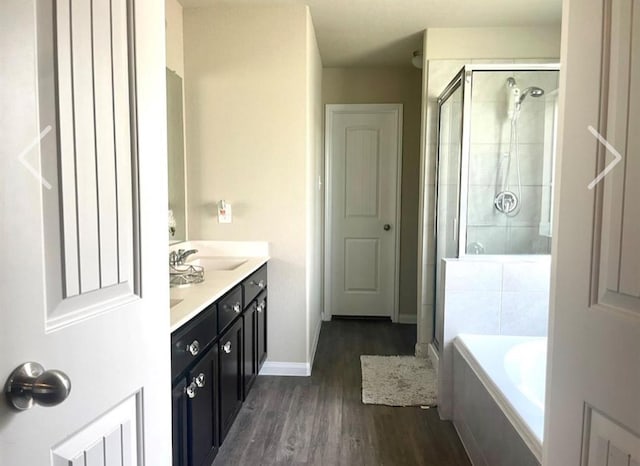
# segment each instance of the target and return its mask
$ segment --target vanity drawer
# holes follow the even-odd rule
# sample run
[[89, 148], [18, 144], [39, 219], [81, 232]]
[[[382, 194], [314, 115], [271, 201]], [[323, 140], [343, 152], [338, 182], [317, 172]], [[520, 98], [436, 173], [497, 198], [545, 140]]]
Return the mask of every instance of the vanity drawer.
[[260, 292], [267, 288], [267, 265], [265, 264], [259, 269], [243, 281], [242, 285], [244, 296], [244, 305], [247, 306], [251, 303]]
[[242, 301], [242, 290], [240, 286], [237, 286], [228, 293], [221, 299], [218, 302], [218, 327], [221, 332], [237, 317], [241, 314], [243, 308]]
[[216, 338], [218, 332], [217, 321], [216, 305], [212, 304], [197, 317], [187, 324], [174, 332], [171, 337], [171, 366], [172, 380], [181, 373], [204, 352], [205, 348]]

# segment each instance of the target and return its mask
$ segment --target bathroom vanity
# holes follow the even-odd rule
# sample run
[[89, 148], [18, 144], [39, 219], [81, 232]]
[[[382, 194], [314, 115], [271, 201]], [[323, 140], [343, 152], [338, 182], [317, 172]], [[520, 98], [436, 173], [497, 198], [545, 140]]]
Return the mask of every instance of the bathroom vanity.
[[267, 355], [267, 254], [251, 257], [214, 257], [200, 254], [192, 260], [205, 265], [205, 281], [194, 286], [171, 289], [171, 360], [172, 372], [173, 466], [198, 466], [211, 464], [224, 440], [252, 386]]

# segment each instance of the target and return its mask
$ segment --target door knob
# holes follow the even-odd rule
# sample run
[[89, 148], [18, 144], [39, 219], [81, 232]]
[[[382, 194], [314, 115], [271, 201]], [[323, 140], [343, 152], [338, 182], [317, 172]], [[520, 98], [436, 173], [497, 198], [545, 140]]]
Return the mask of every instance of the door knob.
[[71, 388], [71, 383], [69, 378], [64, 372], [57, 370], [45, 370], [40, 364], [33, 362], [27, 362], [15, 369], [10, 376], [5, 386], [5, 393], [7, 400], [12, 407], [18, 410], [26, 410], [31, 408], [34, 404], [38, 404], [42, 406], [54, 406], [64, 401], [69, 395]]
[[383, 228], [385, 231], [389, 231], [391, 229], [391, 225], [389, 224], [385, 224], [383, 227]]

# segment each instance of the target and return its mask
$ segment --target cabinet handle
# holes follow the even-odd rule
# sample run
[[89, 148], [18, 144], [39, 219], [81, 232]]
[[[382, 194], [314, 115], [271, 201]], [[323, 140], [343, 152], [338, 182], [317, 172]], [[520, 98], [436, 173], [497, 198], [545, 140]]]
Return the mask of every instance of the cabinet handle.
[[198, 341], [194, 340], [190, 345], [188, 345], [186, 349], [188, 353], [189, 353], [193, 356], [195, 356], [199, 353], [200, 349], [200, 345]]
[[195, 381], [191, 381], [193, 382], [186, 388], [186, 393], [188, 397], [188, 398], [192, 399], [196, 397], [197, 393], [197, 386]]
[[258, 282], [256, 282], [252, 280], [250, 283], [252, 285], [256, 286], [261, 289], [263, 289], [267, 286], [266, 285], [263, 279]]
[[197, 387], [201, 388], [205, 386], [205, 377], [204, 373], [200, 373], [197, 377], [194, 377], [193, 381], [197, 386]]
[[241, 311], [241, 307], [240, 303], [235, 303], [232, 308], [238, 315]]
[[266, 304], [263, 300], [262, 302], [258, 304], [257, 308], [257, 312], [260, 313], [265, 310], [266, 306]]
[[225, 343], [222, 348], [225, 353], [230, 354], [231, 352], [231, 341], [229, 341]]

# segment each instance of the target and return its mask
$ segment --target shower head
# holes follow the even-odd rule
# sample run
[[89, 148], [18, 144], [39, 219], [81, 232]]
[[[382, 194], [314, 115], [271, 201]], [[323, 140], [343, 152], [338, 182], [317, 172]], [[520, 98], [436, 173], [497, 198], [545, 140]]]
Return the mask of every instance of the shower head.
[[545, 91], [541, 88], [534, 86], [532, 86], [527, 88], [521, 92], [517, 102], [517, 104], [521, 104], [528, 95], [530, 95], [533, 97], [539, 97], [543, 96]]

